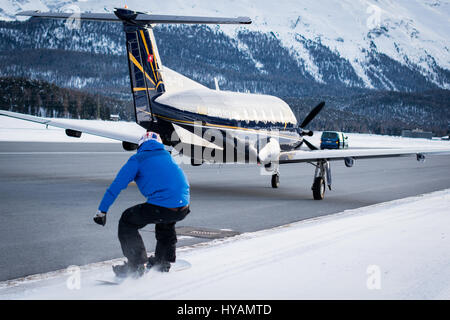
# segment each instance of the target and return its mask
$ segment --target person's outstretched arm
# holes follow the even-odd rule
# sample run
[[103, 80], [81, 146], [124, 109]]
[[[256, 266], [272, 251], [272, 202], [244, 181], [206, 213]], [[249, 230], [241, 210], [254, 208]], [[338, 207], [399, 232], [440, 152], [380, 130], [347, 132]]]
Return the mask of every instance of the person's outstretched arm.
[[106, 191], [100, 204], [98, 210], [105, 213], [109, 210], [109, 208], [123, 189], [127, 188], [128, 184], [135, 179], [138, 171], [138, 162], [133, 155], [121, 169], [118, 173], [115, 179]]

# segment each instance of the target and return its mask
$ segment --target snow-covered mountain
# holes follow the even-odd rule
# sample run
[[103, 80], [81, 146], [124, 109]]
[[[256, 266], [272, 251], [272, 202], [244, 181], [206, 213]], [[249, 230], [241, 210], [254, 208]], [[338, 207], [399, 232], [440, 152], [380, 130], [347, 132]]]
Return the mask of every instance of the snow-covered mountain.
[[[4, 20], [15, 19], [14, 14], [22, 10], [36, 9], [40, 10], [83, 11], [110, 11], [115, 7], [121, 7], [126, 3], [130, 8], [155, 13], [170, 14], [228, 16], [250, 16], [254, 24], [245, 27], [221, 26], [220, 30], [232, 38], [238, 39], [240, 50], [248, 53], [259, 70], [264, 71], [266, 61], [260, 61], [248, 45], [235, 35], [243, 30], [266, 33], [274, 36], [295, 59], [300, 67], [318, 83], [329, 83], [336, 80], [348, 85], [370, 88], [407, 91], [412, 88], [403, 87], [396, 77], [396, 73], [412, 72], [423, 77], [429, 82], [440, 88], [450, 89], [450, 0], [280, 0], [276, 2], [264, 0], [235, 0], [221, 1], [199, 0], [170, 0], [162, 2], [135, 0], [121, 1], [87, 0], [78, 1], [70, 0], [61, 1], [51, 0], [0, 0], [0, 17]], [[356, 76], [350, 78], [338, 67], [333, 73], [332, 80], [326, 72], [336, 67], [338, 61], [320, 58], [324, 51], [338, 57], [344, 69], [350, 67]], [[382, 66], [394, 63], [394, 66]]]

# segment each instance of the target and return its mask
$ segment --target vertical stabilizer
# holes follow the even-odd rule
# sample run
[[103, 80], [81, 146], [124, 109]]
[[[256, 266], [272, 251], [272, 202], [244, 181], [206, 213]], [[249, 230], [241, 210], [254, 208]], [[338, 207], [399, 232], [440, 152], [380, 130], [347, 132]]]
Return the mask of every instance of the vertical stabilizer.
[[[251, 20], [247, 17], [230, 18], [216, 17], [181, 16], [173, 15], [155, 15], [134, 11], [127, 9], [116, 8], [114, 13], [78, 13], [75, 18], [78, 20], [122, 22], [124, 26], [124, 30], [126, 34], [126, 42], [130, 79], [135, 109], [136, 121], [138, 124], [147, 129], [151, 129], [155, 128], [156, 119], [153, 115], [152, 104], [155, 98], [165, 92], [165, 88], [161, 74], [162, 66], [152, 28], [153, 24], [250, 24]], [[73, 13], [55, 12], [23, 11], [16, 15], [53, 19], [74, 19]]]
[[126, 35], [126, 39], [127, 53], [130, 77], [131, 88], [133, 96], [135, 109], [136, 122], [145, 128], [149, 129], [156, 120], [153, 116], [152, 107], [152, 100], [165, 91], [163, 80], [161, 73], [161, 62], [156, 45], [153, 31], [150, 26], [144, 26], [134, 25], [124, 22], [124, 28]]

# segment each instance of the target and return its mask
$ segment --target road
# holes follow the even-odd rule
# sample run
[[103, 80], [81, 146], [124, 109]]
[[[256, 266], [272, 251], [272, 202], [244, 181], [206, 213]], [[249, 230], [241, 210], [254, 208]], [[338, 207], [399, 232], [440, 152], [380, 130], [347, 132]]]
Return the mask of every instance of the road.
[[[120, 246], [116, 236], [118, 220], [122, 211], [137, 203], [145, 201], [133, 184], [120, 195], [108, 214], [107, 226], [102, 227], [93, 223], [92, 218], [105, 191], [117, 172], [131, 154], [121, 150], [120, 144], [38, 143], [22, 143], [0, 142], [0, 281], [48, 271], [121, 257]], [[249, 232], [286, 224], [293, 222], [414, 195], [450, 188], [450, 156], [430, 156], [425, 163], [418, 163], [414, 157], [382, 160], [359, 160], [353, 168], [346, 168], [342, 162], [332, 163], [333, 177], [333, 191], [327, 191], [325, 201], [313, 201], [310, 189], [313, 177], [313, 167], [307, 163], [281, 166], [281, 185], [279, 189], [271, 189], [270, 176], [260, 175], [260, 167], [237, 165], [208, 165], [197, 167], [183, 166], [191, 185], [191, 214], [179, 226], [203, 227], [217, 229], [228, 229], [239, 232]], [[148, 250], [153, 251], [155, 243], [152, 226], [147, 226], [142, 233]], [[207, 240], [198, 238], [182, 239], [178, 243], [179, 247]]]

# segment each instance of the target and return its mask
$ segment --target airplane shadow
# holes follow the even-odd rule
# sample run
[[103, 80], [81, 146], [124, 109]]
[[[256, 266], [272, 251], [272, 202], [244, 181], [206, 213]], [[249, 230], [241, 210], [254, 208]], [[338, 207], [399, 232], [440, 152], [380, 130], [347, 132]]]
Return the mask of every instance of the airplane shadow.
[[309, 186], [300, 186], [297, 188], [281, 187], [275, 190], [269, 186], [255, 185], [239, 185], [235, 186], [221, 185], [219, 181], [217, 184], [207, 183], [191, 183], [191, 196], [193, 201], [203, 201], [206, 199], [213, 201], [222, 200], [231, 201], [253, 201], [257, 202], [284, 201], [302, 203], [309, 206], [314, 203], [317, 208], [333, 206], [341, 208], [355, 208], [374, 204], [374, 201], [364, 191], [360, 191], [342, 194], [335, 191], [327, 191], [324, 201], [317, 201], [313, 199], [312, 192]]
[[261, 201], [273, 200], [296, 201], [313, 201], [311, 192], [306, 187], [303, 191], [301, 187], [295, 190], [280, 187], [279, 189], [274, 189], [269, 186], [253, 185], [224, 186], [219, 184], [192, 183], [191, 186], [191, 195], [194, 197], [210, 197], [215, 199], [219, 198], [244, 199], [251, 199]]

